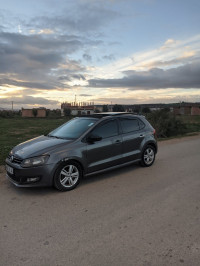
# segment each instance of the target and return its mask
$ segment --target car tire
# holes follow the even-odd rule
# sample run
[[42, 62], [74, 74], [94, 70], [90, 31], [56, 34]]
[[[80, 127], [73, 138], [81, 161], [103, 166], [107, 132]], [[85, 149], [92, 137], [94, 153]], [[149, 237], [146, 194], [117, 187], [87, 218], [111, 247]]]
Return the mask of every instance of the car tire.
[[149, 145], [147, 145], [143, 151], [140, 163], [141, 165], [141, 166], [145, 167], [149, 167], [150, 166], [154, 163], [155, 159], [155, 148], [153, 146]]
[[54, 176], [54, 187], [57, 189], [61, 191], [69, 191], [73, 189], [79, 184], [82, 177], [82, 170], [81, 166], [77, 162], [69, 160], [69, 161], [66, 162], [61, 164], [57, 169]]

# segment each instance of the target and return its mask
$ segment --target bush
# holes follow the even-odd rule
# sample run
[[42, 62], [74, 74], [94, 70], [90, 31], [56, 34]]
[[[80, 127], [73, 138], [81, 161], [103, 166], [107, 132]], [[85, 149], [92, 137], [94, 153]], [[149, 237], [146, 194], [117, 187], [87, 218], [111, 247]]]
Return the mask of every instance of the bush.
[[156, 133], [159, 138], [164, 138], [168, 137], [175, 136], [186, 133], [186, 125], [181, 121], [177, 119], [176, 118], [174, 115], [169, 112], [168, 112], [165, 110], [159, 110], [157, 111], [153, 111], [152, 113], [148, 114], [147, 118], [152, 125], [156, 130]]
[[0, 110], [0, 117], [5, 118], [11, 118], [17, 116], [19, 116], [21, 111], [17, 111], [5, 110]]
[[124, 112], [125, 111], [123, 106], [121, 105], [115, 104], [113, 107], [113, 112]]
[[103, 105], [103, 112], [108, 112], [108, 106], [107, 105]]
[[60, 118], [61, 116], [61, 110], [59, 109], [54, 109], [52, 110], [48, 110], [48, 113], [47, 114], [49, 118]]
[[151, 111], [149, 107], [145, 107], [142, 109], [142, 113], [148, 114], [146, 113], [151, 113]]
[[64, 115], [66, 116], [70, 116], [71, 114], [71, 109], [67, 108], [65, 108], [64, 111]]
[[135, 107], [134, 106], [133, 111], [135, 114], [139, 114], [140, 112], [140, 107]]

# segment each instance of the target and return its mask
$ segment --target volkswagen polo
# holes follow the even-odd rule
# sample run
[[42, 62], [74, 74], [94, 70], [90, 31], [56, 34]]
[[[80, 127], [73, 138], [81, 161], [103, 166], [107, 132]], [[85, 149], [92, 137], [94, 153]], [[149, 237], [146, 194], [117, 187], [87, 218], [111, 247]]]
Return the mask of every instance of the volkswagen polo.
[[143, 166], [147, 167], [151, 166], [154, 162], [157, 151], [157, 142], [155, 136], [155, 130], [145, 118], [144, 116], [136, 115], [128, 113], [100, 113], [88, 116], [77, 117], [62, 125], [46, 135], [40, 136], [20, 144], [13, 148], [6, 159], [6, 168], [7, 178], [15, 185], [21, 187], [53, 186], [62, 191], [67, 191], [75, 188], [83, 177], [133, 163], [138, 162]]

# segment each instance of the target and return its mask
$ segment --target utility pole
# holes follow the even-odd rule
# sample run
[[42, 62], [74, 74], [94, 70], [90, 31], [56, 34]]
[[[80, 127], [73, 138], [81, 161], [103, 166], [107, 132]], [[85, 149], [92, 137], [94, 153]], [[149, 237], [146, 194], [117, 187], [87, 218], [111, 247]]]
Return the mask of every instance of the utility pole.
[[15, 102], [11, 101], [12, 105], [12, 112], [13, 110], [13, 103]]

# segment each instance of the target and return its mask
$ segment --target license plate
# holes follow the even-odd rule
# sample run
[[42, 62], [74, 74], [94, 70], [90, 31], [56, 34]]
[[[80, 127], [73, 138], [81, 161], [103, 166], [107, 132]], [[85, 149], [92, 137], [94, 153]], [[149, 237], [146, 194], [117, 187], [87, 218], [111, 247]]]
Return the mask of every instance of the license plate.
[[15, 173], [14, 172], [14, 169], [8, 165], [6, 165], [6, 171], [11, 174]]

